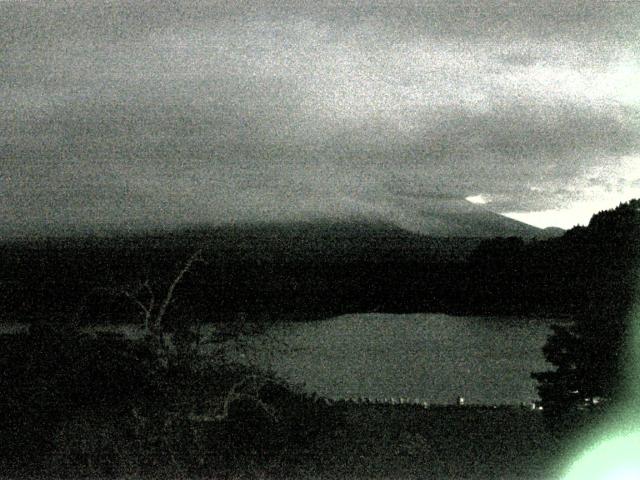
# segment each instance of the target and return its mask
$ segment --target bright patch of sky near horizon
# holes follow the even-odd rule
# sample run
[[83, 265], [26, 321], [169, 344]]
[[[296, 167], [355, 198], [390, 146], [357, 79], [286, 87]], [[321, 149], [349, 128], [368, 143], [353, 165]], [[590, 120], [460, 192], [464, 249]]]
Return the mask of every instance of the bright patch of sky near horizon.
[[421, 214], [399, 197], [476, 199], [488, 209], [539, 226], [585, 224], [592, 213], [640, 195], [640, 87], [640, 4], [633, 2], [417, 2], [403, 0], [390, 2], [254, 2], [48, 3], [3, 2], [0, 6], [0, 162], [0, 236], [90, 225], [127, 227], [209, 221], [286, 220], [323, 216], [371, 215], [393, 220], [401, 215], [409, 224]]
[[[640, 198], [640, 157], [622, 157], [615, 169], [599, 167], [595, 167], [582, 182], [578, 182], [567, 188], [572, 188], [581, 194], [582, 198], [569, 203], [561, 208], [527, 212], [504, 212], [503, 214], [509, 217], [541, 228], [555, 226], [568, 229], [577, 225], [587, 225], [591, 217], [594, 213], [616, 207], [622, 201], [634, 198]], [[541, 191], [540, 187], [529, 187], [534, 191]], [[615, 179], [617, 185], [611, 185], [611, 179]]]

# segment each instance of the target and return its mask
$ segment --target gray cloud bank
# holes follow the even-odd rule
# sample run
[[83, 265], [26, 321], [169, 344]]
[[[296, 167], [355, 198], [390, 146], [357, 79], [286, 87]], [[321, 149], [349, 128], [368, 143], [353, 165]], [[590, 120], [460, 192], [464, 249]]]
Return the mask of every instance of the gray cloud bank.
[[401, 196], [423, 197], [426, 203], [437, 194], [457, 199], [481, 194], [491, 202], [486, 206], [498, 212], [555, 209], [604, 191], [621, 198], [639, 192], [639, 123], [638, 108], [640, 5], [634, 2], [318, 2], [278, 2], [186, 3], [144, 2], [0, 3], [0, 143], [0, 209], [2, 234], [17, 234], [83, 226], [135, 226], [359, 215], [413, 218]]

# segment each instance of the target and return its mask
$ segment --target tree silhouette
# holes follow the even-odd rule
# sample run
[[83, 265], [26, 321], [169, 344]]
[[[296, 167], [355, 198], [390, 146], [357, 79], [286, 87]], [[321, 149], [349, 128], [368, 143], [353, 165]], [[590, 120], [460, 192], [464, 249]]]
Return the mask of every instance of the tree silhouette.
[[624, 380], [625, 371], [630, 367], [628, 353], [630, 349], [630, 314], [637, 292], [637, 275], [640, 257], [640, 200], [631, 200], [610, 211], [600, 212], [593, 217], [588, 227], [572, 230], [562, 238], [563, 246], [559, 251], [570, 251], [574, 260], [569, 277], [575, 279], [574, 295], [579, 295], [581, 299], [570, 323], [563, 325], [553, 325], [553, 331], [544, 348], [545, 357], [556, 368], [551, 371], [531, 374], [539, 383], [538, 389], [546, 411], [553, 417], [558, 417], [580, 408], [585, 408], [597, 402], [611, 404], [620, 400], [625, 387]]

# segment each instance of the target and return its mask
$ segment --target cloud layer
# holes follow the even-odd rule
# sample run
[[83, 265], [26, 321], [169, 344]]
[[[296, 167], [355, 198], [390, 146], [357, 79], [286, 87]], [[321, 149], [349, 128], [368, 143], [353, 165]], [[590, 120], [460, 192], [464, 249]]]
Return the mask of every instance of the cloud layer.
[[2, 161], [0, 203], [3, 232], [18, 233], [66, 227], [164, 225], [186, 222], [305, 218], [316, 215], [410, 215], [387, 207], [396, 204], [400, 191], [429, 199], [434, 193], [459, 198], [480, 195], [495, 212], [530, 212], [568, 209], [590, 202], [616, 202], [640, 194], [638, 181], [640, 81], [639, 45], [640, 9], [634, 2], [424, 2], [345, 2], [254, 2], [168, 3], [162, 2], [87, 2], [34, 5], [22, 2], [1, 4], [0, 129]]

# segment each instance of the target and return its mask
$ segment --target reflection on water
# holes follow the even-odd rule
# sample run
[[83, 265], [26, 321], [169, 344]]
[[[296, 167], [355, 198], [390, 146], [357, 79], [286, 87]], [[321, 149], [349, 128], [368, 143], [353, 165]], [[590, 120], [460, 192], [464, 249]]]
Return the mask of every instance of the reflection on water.
[[536, 319], [508, 318], [454, 317], [436, 314], [393, 315], [389, 314], [353, 314], [323, 321], [282, 325], [270, 334], [280, 351], [274, 354], [269, 346], [271, 342], [263, 340], [246, 354], [262, 365], [269, 365], [279, 374], [295, 383], [304, 383], [307, 389], [330, 397], [417, 398], [434, 403], [451, 403], [459, 396], [464, 396], [468, 403], [498, 404], [527, 402], [538, 398], [534, 381], [530, 377], [531, 371], [541, 371], [549, 368], [541, 349], [549, 332], [549, 322]]

